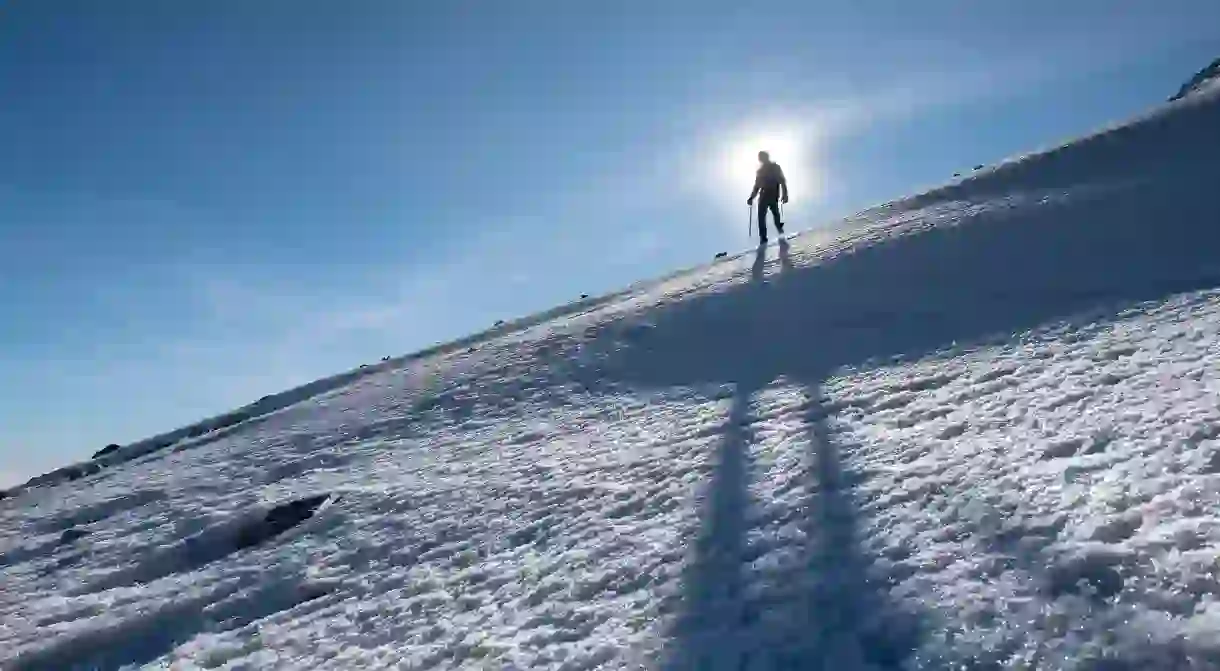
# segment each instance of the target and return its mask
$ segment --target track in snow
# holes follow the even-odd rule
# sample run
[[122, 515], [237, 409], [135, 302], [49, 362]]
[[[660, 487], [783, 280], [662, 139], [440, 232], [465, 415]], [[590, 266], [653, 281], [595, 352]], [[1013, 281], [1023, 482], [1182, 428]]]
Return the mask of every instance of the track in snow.
[[[445, 353], [377, 373], [194, 448], [111, 468], [75, 482], [0, 502], [0, 660], [10, 669], [105, 668], [172, 661], [209, 668], [546, 668], [789, 669], [1006, 668], [1073, 669], [1211, 668], [1220, 665], [1217, 598], [1220, 593], [1220, 351], [1220, 223], [1210, 197], [1219, 179], [1220, 101], [1214, 95], [1189, 98], [1135, 123], [855, 217], [848, 232], [831, 240], [811, 234], [659, 283], [592, 309], [511, 332], [473, 352]], [[267, 529], [267, 510], [306, 510]], [[263, 529], [237, 544], [240, 529]]]

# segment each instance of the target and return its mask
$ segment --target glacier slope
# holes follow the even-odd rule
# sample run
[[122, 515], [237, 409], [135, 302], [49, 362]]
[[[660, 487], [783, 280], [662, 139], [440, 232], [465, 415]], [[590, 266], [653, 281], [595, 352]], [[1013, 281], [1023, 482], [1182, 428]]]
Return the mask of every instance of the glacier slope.
[[1220, 667], [1220, 369], [1216, 366], [1220, 325], [1220, 225], [1213, 202], [1220, 138], [1220, 97], [1199, 94], [1134, 122], [853, 217], [840, 234], [811, 233], [649, 286], [613, 301], [493, 339], [473, 352], [448, 352], [373, 374], [207, 443], [122, 464], [75, 482], [30, 490], [0, 504], [0, 661], [5, 669], [125, 668], [532, 668], [803, 669], [991, 668], [1092, 669]]

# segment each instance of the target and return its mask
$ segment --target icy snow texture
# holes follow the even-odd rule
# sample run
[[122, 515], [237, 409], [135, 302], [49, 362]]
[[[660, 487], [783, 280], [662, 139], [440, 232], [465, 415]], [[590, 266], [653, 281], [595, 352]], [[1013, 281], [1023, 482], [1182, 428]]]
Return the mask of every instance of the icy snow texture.
[[781, 246], [737, 257], [482, 343], [476, 351], [437, 355], [374, 374], [190, 449], [146, 457], [58, 487], [33, 489], [0, 504], [0, 663], [7, 669], [159, 667], [272, 669], [593, 668], [740, 669], [1191, 669], [1220, 667], [1220, 223], [1215, 205], [1220, 102], [1211, 94], [1190, 97], [1137, 122], [851, 218], [838, 235], [810, 233]]

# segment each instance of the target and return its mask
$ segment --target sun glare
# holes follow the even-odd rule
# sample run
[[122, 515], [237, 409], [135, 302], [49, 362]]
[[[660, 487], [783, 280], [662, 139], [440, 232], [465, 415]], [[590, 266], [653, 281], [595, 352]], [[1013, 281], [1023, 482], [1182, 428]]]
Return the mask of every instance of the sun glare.
[[783, 166], [797, 167], [801, 150], [799, 139], [793, 133], [766, 133], [747, 137], [732, 145], [723, 158], [725, 175], [732, 183], [748, 191], [752, 184], [759, 165], [757, 153], [761, 150], [769, 152], [772, 160]]
[[765, 149], [770, 155], [772, 160], [780, 164], [788, 181], [794, 209], [815, 202], [820, 196], [821, 175], [817, 174], [818, 164], [812, 133], [798, 125], [775, 124], [767, 127], [755, 126], [727, 134], [728, 140], [722, 143], [712, 159], [718, 187], [725, 203], [739, 203], [744, 206], [744, 201], [753, 185], [756, 171], [759, 167], [758, 152]]

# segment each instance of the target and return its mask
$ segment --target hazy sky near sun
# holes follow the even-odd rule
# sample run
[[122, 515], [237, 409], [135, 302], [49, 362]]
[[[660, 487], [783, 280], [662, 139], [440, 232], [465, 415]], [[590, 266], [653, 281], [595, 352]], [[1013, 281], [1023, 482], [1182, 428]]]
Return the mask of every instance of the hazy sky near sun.
[[746, 247], [745, 203], [756, 150], [770, 148], [793, 182], [790, 225], [799, 230], [946, 179], [954, 172], [1066, 139], [1155, 105], [1220, 52], [1220, 4], [1210, 0], [1147, 3], [1100, 0], [995, 2], [842, 0], [753, 3], [681, 0], [459, 2], [228, 0], [206, 2], [15, 0], [0, 9], [0, 389], [0, 478], [27, 477], [86, 456], [107, 443], [135, 440], [312, 379], [471, 332], [489, 324], [706, 260], [716, 251]]

